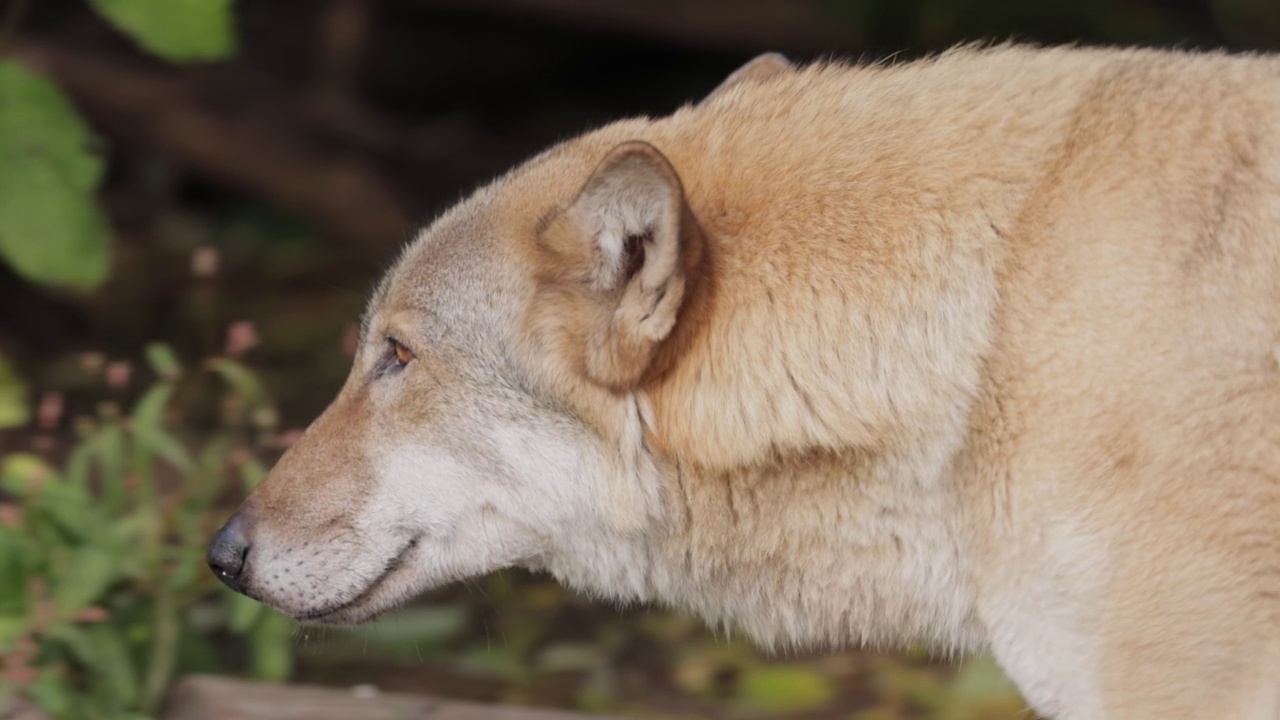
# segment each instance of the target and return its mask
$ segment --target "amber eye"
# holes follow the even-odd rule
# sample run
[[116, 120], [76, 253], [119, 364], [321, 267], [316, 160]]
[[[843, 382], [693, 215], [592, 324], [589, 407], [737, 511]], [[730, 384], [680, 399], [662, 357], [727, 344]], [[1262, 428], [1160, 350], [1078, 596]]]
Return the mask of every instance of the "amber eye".
[[390, 340], [396, 358], [400, 365], [407, 365], [414, 357], [413, 353], [409, 349], [399, 342], [395, 340]]

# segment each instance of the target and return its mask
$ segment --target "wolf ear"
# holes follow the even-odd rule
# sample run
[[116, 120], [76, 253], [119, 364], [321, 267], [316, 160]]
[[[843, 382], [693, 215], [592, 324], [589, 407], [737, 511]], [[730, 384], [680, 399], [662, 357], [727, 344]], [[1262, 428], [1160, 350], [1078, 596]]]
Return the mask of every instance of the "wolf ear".
[[698, 104], [704, 104], [721, 95], [731, 88], [745, 82], [758, 82], [774, 76], [786, 73], [795, 69], [792, 63], [782, 54], [775, 52], [771, 52], [760, 55], [749, 61], [731, 74]]
[[587, 374], [595, 381], [615, 389], [627, 389], [639, 382], [659, 344], [672, 332], [685, 291], [686, 238], [694, 232], [679, 177], [665, 156], [649, 143], [634, 141], [615, 146], [594, 170], [571, 205], [544, 233], [544, 242], [570, 262], [578, 283], [585, 285], [594, 308], [590, 314], [593, 327], [583, 328]]

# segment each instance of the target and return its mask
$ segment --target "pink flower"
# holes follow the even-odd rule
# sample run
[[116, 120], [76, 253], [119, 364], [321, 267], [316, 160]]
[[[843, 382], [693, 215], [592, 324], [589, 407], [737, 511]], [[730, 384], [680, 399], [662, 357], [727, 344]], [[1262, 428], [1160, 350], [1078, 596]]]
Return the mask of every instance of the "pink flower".
[[250, 321], [235, 321], [228, 328], [226, 338], [225, 351], [227, 355], [234, 358], [239, 357], [259, 343], [255, 324]]

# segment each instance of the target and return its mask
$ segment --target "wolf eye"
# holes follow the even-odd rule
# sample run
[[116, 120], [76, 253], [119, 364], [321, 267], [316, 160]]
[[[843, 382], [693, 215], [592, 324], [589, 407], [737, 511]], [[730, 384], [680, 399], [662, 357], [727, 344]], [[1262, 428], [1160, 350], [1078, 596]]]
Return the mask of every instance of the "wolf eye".
[[408, 364], [414, 357], [413, 352], [400, 342], [393, 338], [388, 338], [388, 342], [397, 364], [402, 367]]

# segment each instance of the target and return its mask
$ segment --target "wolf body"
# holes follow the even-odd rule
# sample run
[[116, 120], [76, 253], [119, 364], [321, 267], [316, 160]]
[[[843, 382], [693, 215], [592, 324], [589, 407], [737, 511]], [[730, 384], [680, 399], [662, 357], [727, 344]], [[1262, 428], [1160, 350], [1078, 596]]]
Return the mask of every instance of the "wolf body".
[[571, 586], [614, 600], [665, 603], [747, 631], [763, 645], [821, 647], [920, 641], [944, 652], [990, 651], [1041, 715], [1064, 718], [1280, 718], [1280, 59], [1266, 56], [1005, 46], [961, 49], [902, 65], [793, 67], [775, 55], [746, 66], [707, 98], [662, 118], [622, 120], [552, 148], [445, 213], [408, 246], [370, 300], [352, 373], [333, 404], [289, 451], [210, 547], [210, 565], [233, 586], [301, 620], [358, 623], [443, 583], [512, 565], [547, 570]]

